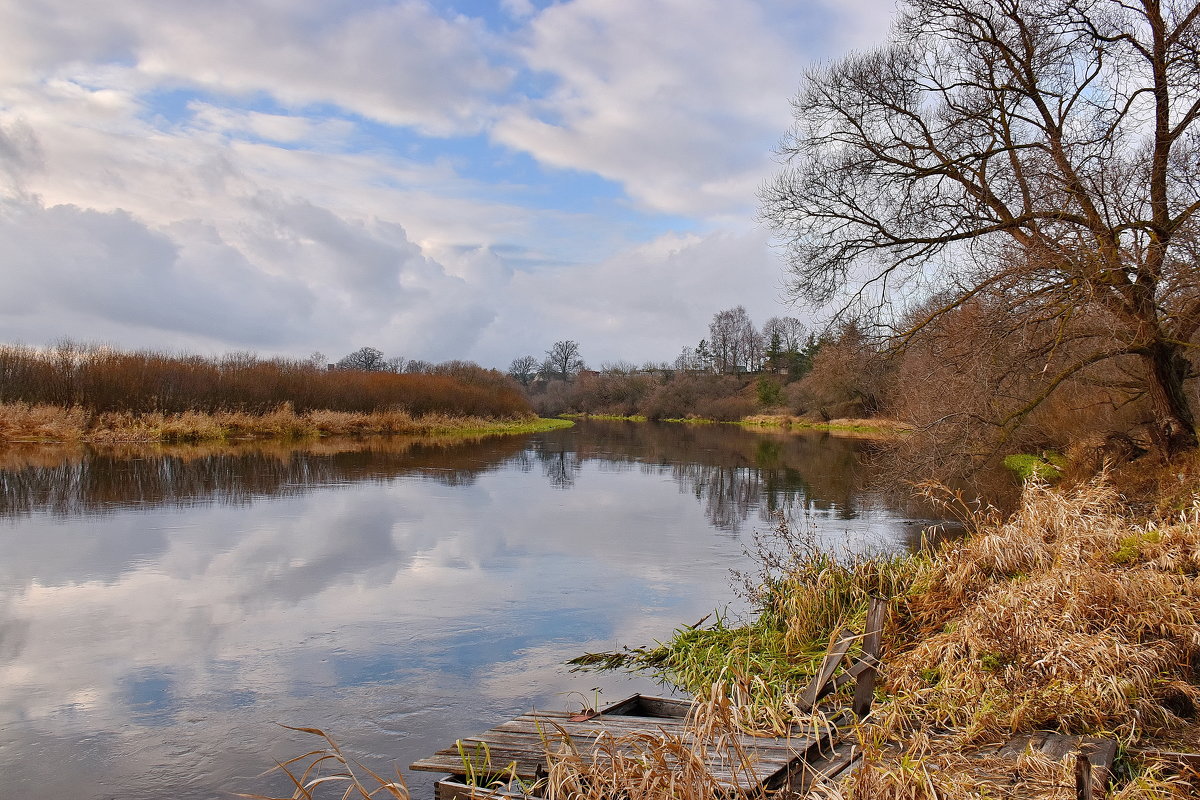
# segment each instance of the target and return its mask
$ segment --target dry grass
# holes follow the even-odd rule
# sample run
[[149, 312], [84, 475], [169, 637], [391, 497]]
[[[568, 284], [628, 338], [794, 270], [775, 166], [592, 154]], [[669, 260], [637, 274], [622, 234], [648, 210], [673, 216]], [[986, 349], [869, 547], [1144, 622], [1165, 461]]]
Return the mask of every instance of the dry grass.
[[1107, 732], [1129, 742], [1167, 730], [1200, 701], [1192, 665], [1200, 659], [1200, 503], [1168, 524], [1130, 523], [1114, 489], [1102, 480], [1066, 494], [1031, 485], [1019, 511], [1004, 524], [983, 530], [937, 560], [905, 608], [915, 642], [888, 661], [887, 691], [894, 696], [889, 723], [898, 729], [943, 728], [956, 730], [964, 743], [992, 740], [1017, 732], [1046, 727], [1072, 733]]
[[494, 418], [438, 413], [415, 415], [403, 410], [360, 412], [321, 410], [297, 413], [288, 402], [262, 414], [239, 411], [186, 411], [178, 413], [117, 411], [92, 413], [81, 408], [17, 403], [0, 404], [0, 442], [89, 442], [103, 444], [161, 442], [198, 442], [253, 438], [290, 440], [322, 436], [402, 435], [419, 436], [454, 434], [526, 432], [570, 423], [562, 421], [541, 421], [531, 417]]
[[[1195, 665], [1200, 663], [1200, 501], [1170, 519], [1135, 521], [1114, 488], [1104, 478], [1067, 492], [1030, 484], [1019, 510], [1007, 520], [981, 519], [974, 535], [929, 562], [899, 599], [885, 638], [883, 699], [860, 734], [864, 766], [842, 785], [824, 790], [827, 797], [890, 800], [1074, 797], [1073, 759], [1057, 762], [1037, 753], [1004, 760], [988, 747], [1034, 729], [1113, 736], [1123, 745], [1164, 742], [1185, 726], [1200, 699]], [[1194, 797], [1197, 787], [1182, 776], [1129, 762], [1111, 796], [1124, 799]]]
[[[829, 800], [987, 800], [993, 798], [1011, 800], [1075, 800], [1077, 796], [1073, 757], [1057, 761], [1040, 752], [1026, 752], [1013, 759], [977, 751], [964, 750], [942, 737], [922, 733], [909, 740], [904, 746], [869, 744], [865, 747], [861, 767], [840, 784], [822, 786], [812, 793], [814, 797]], [[1194, 788], [1182, 778], [1151, 767], [1138, 770], [1105, 796], [1110, 800], [1165, 800], [1194, 797]]]
[[85, 410], [77, 407], [68, 408], [50, 405], [16, 402], [0, 404], [0, 441], [45, 441], [64, 442], [77, 441], [82, 438], [90, 423], [92, 415]]
[[737, 703], [725, 694], [723, 684], [716, 684], [707, 701], [697, 704], [682, 734], [640, 732], [626, 735], [602, 734], [591, 742], [583, 743], [566, 739], [561, 746], [548, 752], [548, 775], [543, 795], [550, 800], [727, 800], [735, 786], [760, 788], [743, 793], [748, 799], [767, 796], [756, 773], [754, 755], [746, 749], [739, 736]]
[[280, 771], [288, 778], [294, 789], [291, 795], [277, 798], [258, 794], [240, 794], [236, 796], [258, 800], [314, 800], [319, 797], [339, 797], [343, 800], [354, 798], [369, 800], [378, 797], [388, 797], [400, 800], [410, 800], [410, 793], [402, 777], [398, 772], [394, 779], [385, 779], [360, 763], [347, 758], [332, 737], [320, 729], [288, 726], [284, 728], [319, 737], [323, 742], [323, 746], [279, 764], [267, 774]]

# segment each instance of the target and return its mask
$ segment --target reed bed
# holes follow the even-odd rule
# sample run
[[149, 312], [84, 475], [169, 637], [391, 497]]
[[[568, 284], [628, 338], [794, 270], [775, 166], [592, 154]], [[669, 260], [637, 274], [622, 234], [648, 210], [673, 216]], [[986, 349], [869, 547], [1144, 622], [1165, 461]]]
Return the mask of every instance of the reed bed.
[[528, 416], [495, 418], [439, 413], [416, 415], [403, 410], [387, 410], [372, 412], [349, 412], [321, 409], [298, 413], [288, 402], [262, 414], [240, 411], [186, 411], [178, 413], [120, 411], [95, 413], [79, 407], [67, 408], [16, 402], [0, 404], [0, 442], [87, 442], [100, 444], [202, 442], [257, 438], [288, 440], [327, 436], [361, 436], [370, 435], [419, 436], [484, 433], [518, 433], [569, 425], [564, 421], [547, 421]]

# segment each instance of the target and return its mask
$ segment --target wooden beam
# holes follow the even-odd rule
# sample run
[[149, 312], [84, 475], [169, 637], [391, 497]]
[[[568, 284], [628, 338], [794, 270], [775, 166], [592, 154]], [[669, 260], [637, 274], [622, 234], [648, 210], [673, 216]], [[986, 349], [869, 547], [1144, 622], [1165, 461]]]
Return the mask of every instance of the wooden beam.
[[869, 714], [873, 700], [878, 671], [877, 666], [881, 652], [882, 630], [888, 603], [881, 598], [872, 596], [868, 610], [862, 660], [867, 665], [858, 677], [853, 704], [854, 714], [861, 720]]
[[819, 668], [813, 679], [801, 695], [798, 705], [803, 711], [811, 711], [819, 700], [832, 690], [830, 682], [834, 672], [854, 641], [860, 637], [849, 631], [838, 631], [831, 639], [830, 644]]

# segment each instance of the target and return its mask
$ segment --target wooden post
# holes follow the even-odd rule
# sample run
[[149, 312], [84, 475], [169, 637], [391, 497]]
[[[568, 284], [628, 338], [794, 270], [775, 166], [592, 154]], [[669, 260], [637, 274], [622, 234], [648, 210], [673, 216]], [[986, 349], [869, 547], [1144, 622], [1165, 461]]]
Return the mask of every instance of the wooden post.
[[854, 713], [860, 721], [870, 713], [878, 671], [877, 667], [881, 651], [882, 628], [887, 607], [886, 601], [878, 597], [871, 597], [867, 616], [862, 659], [868, 665], [859, 676], [856, 685], [853, 706]]
[[1075, 770], [1076, 786], [1076, 794], [1077, 800], [1093, 800], [1093, 794], [1091, 768], [1091, 764], [1086, 754], [1080, 752], [1076, 754]]
[[835, 631], [822, 662], [812, 680], [802, 693], [798, 704], [802, 710], [808, 711], [812, 710], [818, 701], [832, 690], [831, 681], [833, 674], [853, 643], [858, 637], [850, 631]]

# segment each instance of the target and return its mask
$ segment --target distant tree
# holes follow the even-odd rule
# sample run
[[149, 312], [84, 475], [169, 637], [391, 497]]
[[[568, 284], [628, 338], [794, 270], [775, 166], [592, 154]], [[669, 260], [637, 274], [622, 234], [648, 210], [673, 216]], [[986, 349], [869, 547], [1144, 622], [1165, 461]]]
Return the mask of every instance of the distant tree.
[[733, 308], [718, 312], [710, 323], [709, 330], [714, 369], [722, 374], [738, 374], [744, 366], [755, 370], [761, 357], [762, 345], [760, 338], [744, 307], [739, 305]]
[[416, 359], [410, 359], [406, 364], [404, 370], [406, 374], [430, 374], [436, 366], [432, 363], [424, 360]]
[[776, 316], [767, 320], [763, 327], [762, 336], [766, 344], [765, 359], [767, 368], [773, 371], [787, 371], [789, 380], [793, 380], [805, 374], [811, 366], [811, 356], [805, 357], [806, 342], [812, 337], [806, 325], [797, 318]]
[[633, 363], [621, 360], [610, 362], [602, 362], [600, 369], [601, 373], [611, 375], [630, 375], [634, 374], [638, 371], [638, 367]]
[[674, 363], [675, 368], [681, 371], [697, 370], [696, 363], [697, 359], [695, 349], [685, 345], [676, 359]]
[[305, 363], [312, 368], [322, 370], [326, 369], [328, 365], [327, 357], [322, 351], [315, 351], [306, 358], [304, 363]]
[[387, 371], [398, 374], [403, 373], [406, 362], [406, 358], [399, 356], [389, 357], [386, 361], [384, 369]]
[[714, 367], [714, 358], [711, 346], [706, 339], [701, 339], [698, 343], [695, 353], [695, 369], [702, 371], [711, 371]]
[[538, 372], [540, 364], [536, 357], [532, 355], [525, 355], [514, 359], [511, 363], [509, 368], [507, 374], [517, 381], [523, 386], [528, 386], [536, 376]]
[[387, 363], [383, 357], [383, 353], [375, 348], [367, 346], [345, 356], [337, 362], [337, 368], [346, 370], [379, 371], [385, 370]]
[[570, 340], [562, 340], [555, 343], [546, 353], [546, 358], [542, 365], [548, 377], [566, 381], [586, 367], [579, 354], [580, 350], [578, 343]]

